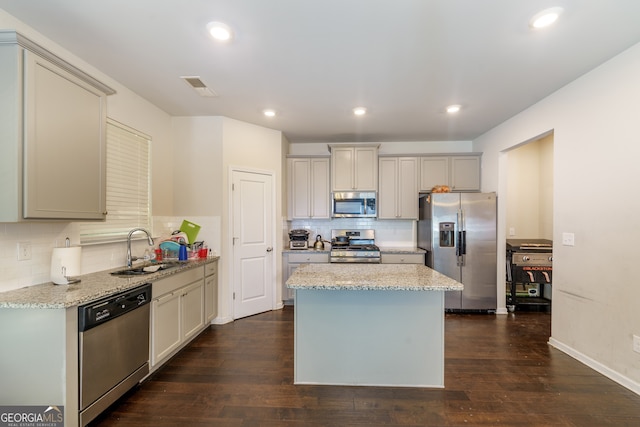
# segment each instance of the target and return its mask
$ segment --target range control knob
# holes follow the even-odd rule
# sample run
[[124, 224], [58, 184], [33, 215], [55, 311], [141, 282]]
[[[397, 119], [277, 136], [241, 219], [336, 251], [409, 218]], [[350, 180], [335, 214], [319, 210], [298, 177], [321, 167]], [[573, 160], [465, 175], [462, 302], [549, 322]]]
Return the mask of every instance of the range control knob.
[[525, 262], [530, 260], [530, 257], [528, 256], [523, 256], [522, 259], [522, 261], [526, 261]]

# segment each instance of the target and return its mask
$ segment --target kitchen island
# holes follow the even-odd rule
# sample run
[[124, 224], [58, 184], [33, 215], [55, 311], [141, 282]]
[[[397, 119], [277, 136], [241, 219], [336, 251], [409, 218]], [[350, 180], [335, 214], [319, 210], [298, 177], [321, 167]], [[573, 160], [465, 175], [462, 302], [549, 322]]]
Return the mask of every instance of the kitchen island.
[[296, 291], [295, 319], [294, 382], [298, 384], [397, 386], [444, 388], [444, 292], [463, 290], [462, 284], [423, 265], [411, 264], [307, 264], [298, 267], [286, 282], [286, 286]]

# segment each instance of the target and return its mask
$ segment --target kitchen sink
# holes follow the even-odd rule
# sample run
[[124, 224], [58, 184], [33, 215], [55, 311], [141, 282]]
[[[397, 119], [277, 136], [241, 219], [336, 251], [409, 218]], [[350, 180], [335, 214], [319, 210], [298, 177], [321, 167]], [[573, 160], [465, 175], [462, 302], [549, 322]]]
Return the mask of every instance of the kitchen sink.
[[124, 269], [112, 272], [109, 274], [116, 276], [121, 276], [125, 277], [132, 276], [136, 276], [152, 274], [156, 272], [173, 268], [182, 265], [181, 263], [163, 263], [161, 264], [154, 264]]

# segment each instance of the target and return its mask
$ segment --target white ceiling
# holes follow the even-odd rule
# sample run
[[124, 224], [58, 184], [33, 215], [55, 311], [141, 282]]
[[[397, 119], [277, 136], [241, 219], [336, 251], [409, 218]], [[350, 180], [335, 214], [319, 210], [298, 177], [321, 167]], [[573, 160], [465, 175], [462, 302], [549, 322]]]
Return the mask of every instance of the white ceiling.
[[[283, 0], [117, 0], [99, 1], [77, 0], [0, 0], [1, 8], [174, 116], [221, 115], [283, 131], [291, 142], [420, 141], [471, 140], [514, 115], [612, 57], [640, 41], [640, 0]], [[530, 31], [529, 18], [542, 9], [559, 5], [565, 10], [557, 24], [545, 31]], [[235, 29], [235, 40], [225, 45], [214, 42], [205, 31], [207, 22], [224, 21]], [[198, 76], [220, 96], [202, 99], [179, 76]], [[452, 118], [443, 112], [448, 104], [462, 104], [463, 110]], [[367, 106], [369, 114], [357, 119], [350, 110], [357, 106]], [[269, 119], [261, 114], [264, 108], [275, 108], [279, 116]]]

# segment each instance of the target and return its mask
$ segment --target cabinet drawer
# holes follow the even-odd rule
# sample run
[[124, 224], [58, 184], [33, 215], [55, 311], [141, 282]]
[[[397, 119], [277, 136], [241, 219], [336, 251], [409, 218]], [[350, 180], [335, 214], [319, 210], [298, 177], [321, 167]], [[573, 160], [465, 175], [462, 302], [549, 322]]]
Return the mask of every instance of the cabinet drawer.
[[189, 284], [202, 278], [204, 273], [202, 267], [198, 267], [182, 272], [178, 273], [156, 281], [152, 285], [152, 297], [155, 298]]
[[386, 254], [382, 253], [381, 256], [381, 263], [388, 264], [424, 264], [425, 260], [425, 254]]
[[213, 275], [217, 273], [217, 262], [210, 262], [212, 263], [205, 264], [204, 269], [205, 267], [205, 276], [208, 276]]
[[288, 263], [329, 263], [329, 253], [314, 253], [302, 252], [300, 253], [288, 253]]

